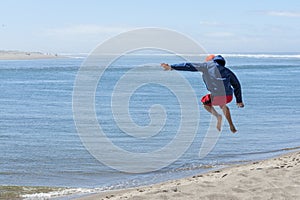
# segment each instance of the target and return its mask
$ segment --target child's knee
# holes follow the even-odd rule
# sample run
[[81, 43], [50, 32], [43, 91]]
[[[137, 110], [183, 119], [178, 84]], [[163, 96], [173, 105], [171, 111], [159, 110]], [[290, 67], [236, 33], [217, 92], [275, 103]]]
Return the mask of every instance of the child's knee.
[[219, 107], [223, 110], [224, 109], [228, 109], [227, 105], [226, 104], [224, 105], [220, 105]]
[[206, 108], [211, 108], [213, 106], [204, 104], [202, 105]]

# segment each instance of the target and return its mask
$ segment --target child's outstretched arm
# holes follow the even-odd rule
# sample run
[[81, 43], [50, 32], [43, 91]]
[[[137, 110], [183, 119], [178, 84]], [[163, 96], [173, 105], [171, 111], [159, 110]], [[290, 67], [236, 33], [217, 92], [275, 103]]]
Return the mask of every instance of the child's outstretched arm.
[[161, 66], [166, 70], [171, 70], [175, 69], [173, 70], [190, 71], [203, 71], [206, 67], [207, 69], [207, 63], [186, 63], [174, 64], [170, 65], [165, 63], [161, 63]]

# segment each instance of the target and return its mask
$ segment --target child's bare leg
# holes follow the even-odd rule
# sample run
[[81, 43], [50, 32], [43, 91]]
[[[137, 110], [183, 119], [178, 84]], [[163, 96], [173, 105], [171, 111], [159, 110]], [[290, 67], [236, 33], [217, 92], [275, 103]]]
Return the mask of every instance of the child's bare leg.
[[217, 118], [217, 124], [216, 128], [220, 131], [221, 131], [222, 119], [222, 115], [217, 112], [214, 108], [213, 106], [204, 105], [204, 108], [214, 116]]
[[221, 107], [226, 118], [229, 124], [231, 132], [233, 133], [237, 132], [237, 131], [232, 121], [231, 114], [229, 108], [225, 105]]

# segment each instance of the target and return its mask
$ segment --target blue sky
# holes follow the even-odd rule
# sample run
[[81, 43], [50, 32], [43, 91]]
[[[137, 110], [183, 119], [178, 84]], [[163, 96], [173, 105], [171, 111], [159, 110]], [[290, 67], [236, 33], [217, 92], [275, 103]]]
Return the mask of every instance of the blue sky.
[[0, 5], [0, 50], [13, 50], [38, 51], [56, 53], [70, 53], [89, 52], [105, 40], [127, 30], [144, 27], [156, 27], [172, 29], [190, 36], [210, 52], [300, 52], [300, 0], [281, 1], [277, 0], [251, 0], [246, 1], [236, 0], [217, 0], [213, 1], [191, 0], [182, 1], [170, 0], [98, 0], [77, 0], [46, 0], [42, 1], [34, 0], [19, 1], [15, 0], [1, 0]]

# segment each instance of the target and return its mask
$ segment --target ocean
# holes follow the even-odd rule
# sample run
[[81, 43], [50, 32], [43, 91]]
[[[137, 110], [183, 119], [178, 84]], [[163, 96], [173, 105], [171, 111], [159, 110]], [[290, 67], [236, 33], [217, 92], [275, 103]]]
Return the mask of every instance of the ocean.
[[[131, 173], [114, 169], [123, 167], [124, 162], [118, 162], [114, 160], [113, 168], [102, 162], [85, 147], [77, 130], [74, 115], [73, 99], [75, 81], [85, 57], [74, 57], [57, 59], [6, 61], [0, 61], [0, 186], [39, 186], [76, 188], [80, 191], [118, 189], [150, 184], [193, 175], [233, 164], [237, 164], [276, 156], [300, 147], [300, 104], [300, 54], [286, 54], [254, 53], [250, 54], [223, 54], [227, 62], [227, 66], [236, 74], [241, 83], [245, 108], [236, 108], [235, 99], [229, 104], [234, 122], [238, 130], [237, 134], [232, 134], [226, 122], [211, 151], [203, 158], [199, 157], [199, 151], [203, 142], [211, 121], [211, 117], [202, 107], [199, 101], [194, 109], [198, 109], [200, 114], [198, 119], [191, 118], [187, 123], [193, 123], [199, 119], [197, 130], [193, 139], [184, 152], [169, 164], [159, 169], [138, 173]], [[171, 80], [175, 72], [190, 84], [198, 100], [207, 93], [199, 72], [185, 72], [163, 71], [159, 64], [163, 62], [170, 63], [184, 62], [182, 58], [174, 55], [154, 54], [137, 54], [121, 57], [112, 63], [99, 80], [95, 94], [94, 101], [95, 112], [99, 125], [113, 143], [128, 152], [143, 153], [150, 153], [167, 145], [177, 136], [177, 130], [181, 128], [182, 112], [181, 102], [175, 92], [153, 81], [158, 73], [161, 79], [176, 83], [176, 79]], [[148, 84], [142, 84], [134, 90], [130, 96], [128, 105], [129, 115], [133, 123], [146, 128], [155, 119], [160, 119], [153, 108], [153, 120], [149, 114], [149, 110], [152, 105], [160, 105], [158, 112], [162, 106], [166, 117], [164, 125], [157, 128], [157, 133], [140, 138], [128, 135], [119, 127], [112, 112], [112, 95], [118, 81], [123, 77], [125, 73], [136, 68], [142, 68], [139, 75]], [[102, 153], [114, 155], [114, 152], [106, 152], [104, 148]], [[136, 161], [143, 165], [146, 160], [141, 159]], [[121, 101], [122, 96], [118, 97]]]

